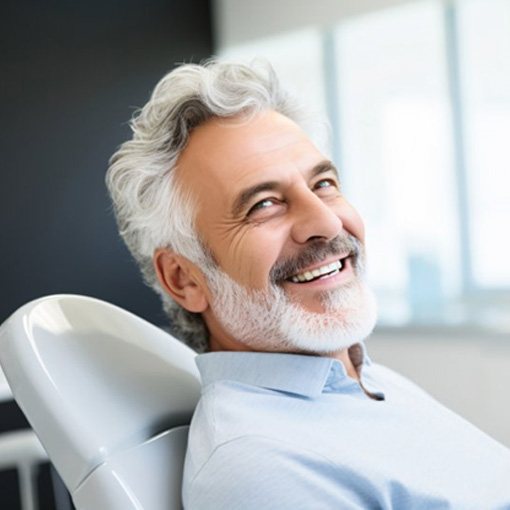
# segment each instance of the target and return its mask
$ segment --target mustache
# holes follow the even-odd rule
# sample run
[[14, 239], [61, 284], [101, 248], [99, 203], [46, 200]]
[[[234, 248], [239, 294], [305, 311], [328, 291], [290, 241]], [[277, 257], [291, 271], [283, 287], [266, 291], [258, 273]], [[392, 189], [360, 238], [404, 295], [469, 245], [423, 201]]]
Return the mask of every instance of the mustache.
[[296, 274], [301, 272], [307, 267], [315, 263], [319, 263], [329, 256], [339, 255], [347, 253], [351, 256], [354, 268], [357, 273], [360, 273], [362, 269], [362, 257], [364, 253], [362, 244], [357, 238], [349, 234], [336, 237], [329, 241], [318, 239], [311, 241], [298, 255], [276, 263], [271, 270], [269, 275], [271, 283], [276, 284]]

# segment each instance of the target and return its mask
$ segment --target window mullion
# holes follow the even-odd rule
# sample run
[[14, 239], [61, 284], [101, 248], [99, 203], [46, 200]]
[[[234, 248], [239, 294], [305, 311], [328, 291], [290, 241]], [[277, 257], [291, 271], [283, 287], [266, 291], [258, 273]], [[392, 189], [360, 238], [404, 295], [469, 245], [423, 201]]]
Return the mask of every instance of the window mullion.
[[454, 2], [444, 1], [444, 26], [447, 69], [447, 76], [452, 117], [452, 130], [453, 148], [459, 224], [460, 255], [462, 291], [465, 296], [472, 294], [474, 290], [474, 280], [472, 270], [470, 224], [469, 191], [465, 144], [464, 114], [463, 107], [459, 47], [459, 39], [456, 7]]

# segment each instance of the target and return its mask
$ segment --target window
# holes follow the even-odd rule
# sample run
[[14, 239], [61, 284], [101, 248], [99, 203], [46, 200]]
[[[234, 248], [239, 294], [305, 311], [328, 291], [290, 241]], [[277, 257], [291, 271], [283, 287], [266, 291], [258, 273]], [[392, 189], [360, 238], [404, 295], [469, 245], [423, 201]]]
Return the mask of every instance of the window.
[[510, 287], [510, 242], [507, 237], [510, 227], [510, 26], [510, 2], [506, 0], [469, 0], [458, 4], [458, 37], [460, 64], [460, 74], [464, 123], [467, 182], [469, 197], [469, 229], [472, 276], [474, 286], [486, 288]]

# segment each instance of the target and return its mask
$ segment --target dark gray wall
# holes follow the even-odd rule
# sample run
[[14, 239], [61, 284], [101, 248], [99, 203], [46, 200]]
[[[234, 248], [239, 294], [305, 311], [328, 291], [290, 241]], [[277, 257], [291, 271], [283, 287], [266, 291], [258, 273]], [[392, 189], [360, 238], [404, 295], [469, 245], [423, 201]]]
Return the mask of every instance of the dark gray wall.
[[2, 43], [2, 77], [0, 223], [1, 242], [0, 261], [0, 322], [26, 301], [50, 293], [81, 293], [105, 299], [122, 306], [156, 323], [165, 323], [158, 300], [141, 282], [137, 269], [118, 237], [103, 182], [108, 159], [118, 145], [130, 135], [126, 123], [135, 107], [143, 105], [157, 81], [178, 62], [199, 61], [212, 53], [210, 8], [207, 0], [92, 0], [80, 1], [22, 0], [3, 3], [0, 23]]
[[[135, 108], [144, 104], [157, 81], [178, 62], [200, 61], [212, 54], [211, 16], [208, 0], [14, 0], [2, 3], [0, 22], [1, 54], [0, 83], [1, 112], [0, 133], [0, 322], [26, 301], [51, 293], [78, 293], [102, 298], [134, 312], [157, 324], [166, 323], [158, 299], [141, 281], [138, 270], [118, 236], [104, 182], [107, 161], [118, 145], [129, 136], [127, 122]], [[18, 508], [14, 473], [0, 472], [0, 508], [10, 510]], [[26, 422], [13, 402], [0, 404], [0, 432], [26, 426]], [[40, 501], [41, 510], [54, 508], [50, 493]]]

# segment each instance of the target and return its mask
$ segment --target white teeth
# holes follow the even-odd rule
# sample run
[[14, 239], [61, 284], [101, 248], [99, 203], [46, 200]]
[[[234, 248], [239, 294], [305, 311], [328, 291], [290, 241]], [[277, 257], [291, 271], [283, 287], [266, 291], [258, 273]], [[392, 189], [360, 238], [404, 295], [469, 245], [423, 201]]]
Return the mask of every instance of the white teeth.
[[318, 277], [329, 273], [336, 272], [341, 270], [343, 266], [342, 262], [339, 260], [329, 264], [315, 269], [311, 271], [307, 271], [303, 273], [298, 274], [291, 277], [291, 281], [295, 283], [310, 281]]

